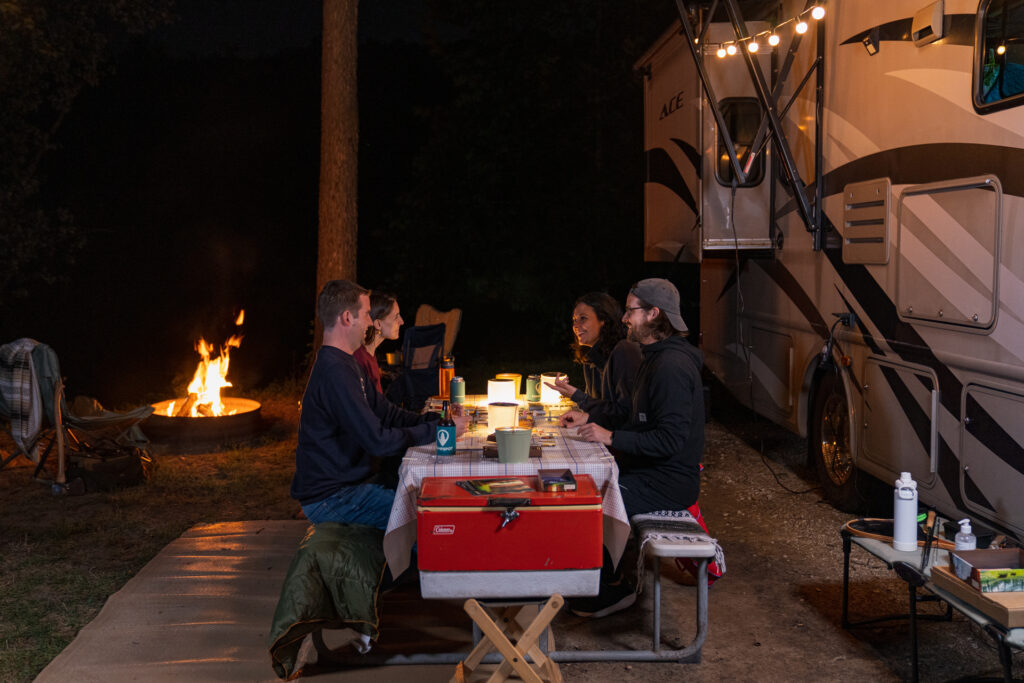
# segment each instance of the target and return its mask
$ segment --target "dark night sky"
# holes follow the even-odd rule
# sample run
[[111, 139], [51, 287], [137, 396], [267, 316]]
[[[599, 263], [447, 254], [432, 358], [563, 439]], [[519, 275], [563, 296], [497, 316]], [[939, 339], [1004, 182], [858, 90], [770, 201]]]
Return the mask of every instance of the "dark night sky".
[[[114, 73], [79, 98], [59, 132], [59, 148], [46, 160], [45, 200], [70, 208], [89, 240], [63, 285], [39, 290], [0, 321], [3, 339], [31, 336], [56, 348], [72, 395], [85, 392], [114, 407], [164, 398], [185, 385], [198, 359], [191, 345], [201, 335], [216, 343], [226, 338], [237, 310], [246, 308], [245, 341], [232, 355], [231, 378], [239, 388], [259, 386], [302, 370], [311, 339], [315, 281], [319, 149], [320, 3], [312, 0], [176, 0], [181, 20], [129, 43], [113, 57]], [[609, 122], [630, 135], [621, 176], [589, 181], [572, 170], [545, 178], [543, 167], [559, 168], [555, 150], [561, 130], [536, 128], [545, 114], [525, 88], [544, 87], [539, 78], [495, 73], [484, 63], [480, 83], [499, 94], [508, 81], [508, 103], [475, 113], [428, 50], [422, 31], [431, 0], [389, 0], [360, 4], [360, 282], [397, 291], [409, 324], [421, 295], [439, 307], [462, 305], [467, 311], [455, 352], [472, 356], [499, 337], [516, 343], [521, 355], [568, 354], [568, 318], [573, 298], [590, 289], [606, 288], [621, 299], [628, 282], [649, 272], [637, 256], [623, 257], [622, 244], [633, 250], [641, 231], [641, 104], [639, 80], [630, 80], [631, 60], [672, 20], [672, 2], [646, 3], [663, 11], [628, 54], [610, 56], [612, 65], [621, 62], [622, 86], [609, 84], [618, 94], [623, 124]], [[550, 244], [576, 245], [590, 224], [571, 225], [574, 203], [599, 215], [605, 207], [590, 207], [562, 182], [589, 184], [599, 201], [611, 185], [625, 188], [623, 244], [602, 238], [598, 250], [584, 249], [592, 260], [603, 259], [596, 282], [566, 281], [536, 267], [555, 224], [567, 231]], [[448, 221], [462, 222], [475, 252], [456, 249], [458, 259], [482, 260], [492, 253], [532, 264], [524, 272], [556, 294], [534, 300], [529, 286], [517, 297], [516, 286], [467, 269], [465, 290], [440, 276], [437, 263], [414, 263], [390, 242], [411, 215], [415, 237], [439, 245]], [[476, 53], [462, 26], [433, 16], [431, 39], [486, 58], [494, 47], [505, 61], [520, 61], [513, 49], [531, 50], [530, 41], [552, 48], [550, 60], [565, 59], [555, 46], [576, 27], [516, 26]], [[482, 142], [443, 139], [448, 103], [453, 115], [480, 122]], [[550, 91], [575, 107], [572, 76], [588, 67], [584, 56], [550, 75], [567, 83]], [[510, 340], [508, 326], [520, 332], [532, 322], [558, 320], [550, 330]], [[482, 184], [481, 175], [498, 198], [471, 205]], [[436, 148], [451, 159], [449, 171], [431, 167]], [[470, 160], [493, 143], [497, 152], [478, 167]], [[444, 172], [466, 176], [447, 185], [434, 186]], [[589, 111], [572, 119], [550, 125], [586, 125]], [[559, 257], [580, 260], [571, 247], [560, 248]], [[554, 201], [529, 199], [550, 187]], [[486, 129], [507, 114], [501, 125], [533, 127]], [[529, 55], [519, 70], [536, 68]], [[504, 225], [492, 210], [507, 213]]]

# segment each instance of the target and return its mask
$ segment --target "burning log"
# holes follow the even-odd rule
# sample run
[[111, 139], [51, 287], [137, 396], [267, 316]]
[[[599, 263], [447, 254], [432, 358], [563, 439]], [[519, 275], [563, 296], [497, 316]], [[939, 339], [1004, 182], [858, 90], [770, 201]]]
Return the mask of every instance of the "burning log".
[[200, 404], [196, 407], [198, 413], [204, 417], [214, 417], [215, 413], [209, 404]]
[[191, 409], [198, 397], [196, 393], [190, 393], [179, 409], [174, 414], [175, 417], [186, 417], [190, 416]]

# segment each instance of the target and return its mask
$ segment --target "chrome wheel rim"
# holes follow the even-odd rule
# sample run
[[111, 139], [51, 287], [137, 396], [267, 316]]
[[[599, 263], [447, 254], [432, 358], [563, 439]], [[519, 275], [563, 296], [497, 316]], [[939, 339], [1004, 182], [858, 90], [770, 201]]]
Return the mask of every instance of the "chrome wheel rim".
[[845, 397], [839, 393], [832, 393], [826, 399], [821, 418], [820, 432], [821, 436], [820, 451], [826, 474], [836, 486], [842, 486], [849, 480], [853, 470], [853, 465], [849, 445], [849, 429], [848, 414]]

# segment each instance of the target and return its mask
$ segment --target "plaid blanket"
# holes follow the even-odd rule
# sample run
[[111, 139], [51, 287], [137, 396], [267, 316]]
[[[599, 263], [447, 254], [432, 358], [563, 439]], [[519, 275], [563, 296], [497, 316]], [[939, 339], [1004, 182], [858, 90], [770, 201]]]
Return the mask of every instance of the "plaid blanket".
[[[709, 564], [709, 584], [726, 572], [724, 552], [716, 539], [711, 538], [702, 522], [688, 510], [663, 510], [633, 516], [630, 520], [638, 535], [645, 533], [639, 550], [637, 568], [637, 585], [640, 590], [644, 583], [642, 579], [645, 566], [644, 551], [646, 544], [653, 540], [682, 541], [701, 543], [711, 542], [715, 545], [714, 558]], [[692, 568], [678, 562], [689, 558], [677, 558], [677, 565], [696, 575], [696, 564], [691, 561]]]
[[12, 437], [20, 450], [34, 462], [38, 463], [39, 457], [37, 441], [42, 427], [43, 409], [38, 383], [32, 359], [32, 351], [38, 343], [25, 337], [0, 347], [0, 393], [10, 413], [9, 417]]

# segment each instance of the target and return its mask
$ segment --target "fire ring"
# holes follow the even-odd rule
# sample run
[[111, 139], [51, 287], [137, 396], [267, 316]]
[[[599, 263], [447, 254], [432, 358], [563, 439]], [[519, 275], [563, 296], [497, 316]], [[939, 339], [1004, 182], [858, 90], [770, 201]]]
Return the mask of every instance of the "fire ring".
[[171, 399], [152, 404], [155, 412], [145, 420], [142, 427], [147, 437], [155, 442], [182, 445], [193, 445], [217, 443], [249, 437], [257, 433], [261, 426], [261, 404], [257, 401], [243, 398], [221, 397], [225, 412], [235, 412], [227, 415], [207, 417], [167, 416], [167, 411], [172, 401], [177, 401], [179, 406], [186, 399]]

